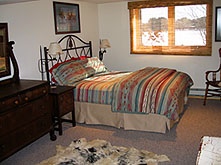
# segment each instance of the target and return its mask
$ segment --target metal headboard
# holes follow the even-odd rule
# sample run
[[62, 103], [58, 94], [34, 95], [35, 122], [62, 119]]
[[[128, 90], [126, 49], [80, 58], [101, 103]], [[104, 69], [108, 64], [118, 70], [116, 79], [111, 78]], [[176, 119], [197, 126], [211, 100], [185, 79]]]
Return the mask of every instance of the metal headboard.
[[[74, 58], [81, 57], [92, 57], [92, 45], [91, 41], [87, 42], [83, 41], [82, 39], [75, 35], [66, 35], [58, 41], [62, 48], [63, 54], [57, 56], [57, 58], [52, 57], [49, 53], [48, 55], [48, 48], [46, 47], [44, 47], [44, 60], [41, 55], [41, 67], [42, 79], [44, 79], [44, 75], [46, 72], [46, 77], [48, 82], [52, 83], [52, 76], [49, 72], [49, 69], [55, 65], [55, 64], [63, 62], [68, 60], [72, 58], [73, 56]], [[42, 70], [46, 69], [45, 70], [45, 71]]]

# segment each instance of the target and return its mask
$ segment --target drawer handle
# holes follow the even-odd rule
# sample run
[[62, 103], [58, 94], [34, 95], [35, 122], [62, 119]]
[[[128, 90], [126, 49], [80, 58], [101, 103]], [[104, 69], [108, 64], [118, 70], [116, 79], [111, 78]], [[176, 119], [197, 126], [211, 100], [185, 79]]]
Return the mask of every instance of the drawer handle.
[[44, 95], [46, 92], [45, 88], [43, 91]]
[[30, 99], [27, 97], [25, 97], [25, 101], [28, 101]]
[[17, 99], [14, 103], [15, 103], [17, 106], [19, 102], [18, 101]]

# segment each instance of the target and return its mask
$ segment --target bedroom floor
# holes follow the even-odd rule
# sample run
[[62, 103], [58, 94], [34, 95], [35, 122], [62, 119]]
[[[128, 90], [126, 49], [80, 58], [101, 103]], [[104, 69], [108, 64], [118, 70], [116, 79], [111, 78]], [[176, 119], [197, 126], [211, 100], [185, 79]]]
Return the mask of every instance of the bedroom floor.
[[111, 142], [112, 145], [131, 147], [134, 147], [138, 149], [143, 149], [154, 152], [158, 154], [165, 154], [172, 160], [169, 162], [160, 164], [185, 165], [194, 165], [196, 161], [198, 151], [201, 137], [206, 136], [212, 136], [221, 137], [221, 102], [218, 100], [208, 100], [207, 105], [203, 107], [203, 100], [191, 98], [188, 102], [186, 109], [178, 124], [175, 125], [170, 131], [165, 134], [136, 131], [126, 131], [122, 129], [118, 129], [111, 127], [80, 124], [73, 128], [70, 124], [63, 124], [64, 127], [63, 136], [57, 136], [57, 141], [51, 142], [48, 134], [39, 139], [0, 163], [2, 165], [30, 165], [35, 164], [55, 154], [55, 146], [59, 144], [60, 145], [68, 146], [71, 142], [73, 140], [84, 137], [88, 140], [99, 139], [103, 139]]

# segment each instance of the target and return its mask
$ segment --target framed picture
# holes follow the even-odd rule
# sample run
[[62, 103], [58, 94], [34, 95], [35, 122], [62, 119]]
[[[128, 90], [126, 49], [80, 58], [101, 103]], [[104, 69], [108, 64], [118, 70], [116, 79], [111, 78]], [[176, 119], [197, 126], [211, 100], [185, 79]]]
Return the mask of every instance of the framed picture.
[[215, 26], [215, 41], [221, 42], [221, 5], [220, 7], [216, 7], [216, 11]]
[[58, 2], [53, 2], [54, 13], [55, 31], [56, 34], [76, 33], [80, 33], [80, 20], [79, 9], [79, 5], [77, 4], [68, 3]]

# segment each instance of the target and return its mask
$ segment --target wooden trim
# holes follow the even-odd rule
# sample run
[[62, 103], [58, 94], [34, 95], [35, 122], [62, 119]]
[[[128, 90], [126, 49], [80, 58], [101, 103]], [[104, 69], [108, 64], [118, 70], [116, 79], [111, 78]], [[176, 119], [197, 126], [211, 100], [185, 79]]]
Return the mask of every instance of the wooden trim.
[[128, 2], [128, 9], [136, 9], [147, 8], [160, 7], [177, 6], [187, 5], [198, 4], [209, 4], [213, 3], [213, 0], [172, 0], [174, 1], [168, 0], [146, 0], [144, 1]]
[[133, 37], [134, 29], [132, 28], [131, 27], [133, 27], [133, 20], [132, 22], [133, 18], [133, 10], [130, 10], [129, 15], [130, 15], [130, 42], [131, 44], [130, 49], [132, 53], [133, 51], [134, 43], [133, 45], [134, 41], [133, 43], [134, 38]]
[[175, 18], [174, 20], [175, 16], [175, 7], [173, 6], [169, 7], [167, 8], [169, 8], [168, 11], [168, 34], [170, 37], [169, 41], [168, 42], [169, 46], [175, 46]]

